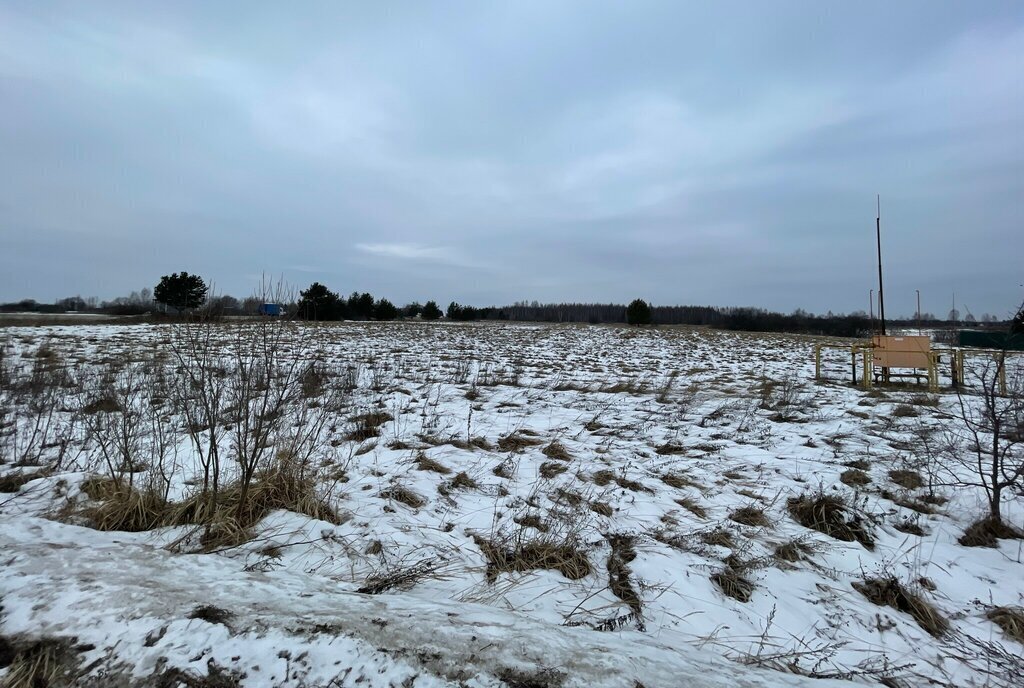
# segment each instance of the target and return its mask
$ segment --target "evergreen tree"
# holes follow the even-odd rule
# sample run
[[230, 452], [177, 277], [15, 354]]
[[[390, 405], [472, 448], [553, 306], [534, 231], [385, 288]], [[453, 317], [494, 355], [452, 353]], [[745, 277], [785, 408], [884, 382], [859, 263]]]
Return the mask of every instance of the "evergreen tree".
[[434, 300], [429, 300], [423, 307], [421, 315], [424, 320], [436, 320], [444, 315]]
[[204, 303], [207, 293], [207, 287], [201, 277], [197, 275], [191, 275], [185, 272], [162, 276], [153, 293], [153, 300], [182, 312], [197, 308]]
[[636, 299], [628, 305], [626, 314], [628, 324], [633, 325], [643, 325], [650, 324], [652, 319], [651, 308], [649, 304], [641, 299]]
[[298, 316], [307, 320], [336, 320], [341, 316], [340, 309], [340, 300], [338, 295], [319, 282], [314, 282], [310, 287], [300, 293], [300, 299], [297, 305]]

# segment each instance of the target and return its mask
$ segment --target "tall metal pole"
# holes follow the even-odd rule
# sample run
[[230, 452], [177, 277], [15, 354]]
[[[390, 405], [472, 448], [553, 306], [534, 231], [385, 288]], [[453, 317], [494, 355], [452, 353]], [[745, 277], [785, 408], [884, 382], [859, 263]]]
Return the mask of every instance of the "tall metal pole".
[[869, 288], [869, 315], [871, 332], [874, 333], [874, 290]]
[[884, 301], [882, 271], [881, 244], [880, 233], [880, 195], [878, 195], [877, 200], [876, 231], [878, 259], [879, 297], [879, 310], [881, 329], [881, 333], [884, 337], [886, 333], [886, 325], [884, 311]]
[[920, 335], [921, 327], [921, 317], [920, 294], [920, 290], [918, 289], [914, 291], [916, 291], [917, 297], [917, 322], [919, 333]]

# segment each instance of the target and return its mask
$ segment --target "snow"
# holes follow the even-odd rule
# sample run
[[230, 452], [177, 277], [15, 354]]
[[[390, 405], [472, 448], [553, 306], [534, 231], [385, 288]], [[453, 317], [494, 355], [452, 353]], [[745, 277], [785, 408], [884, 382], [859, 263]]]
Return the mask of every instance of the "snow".
[[[136, 534], [92, 531], [74, 514], [89, 502], [80, 483], [105, 469], [88, 442], [65, 456], [59, 469], [0, 497], [3, 635], [75, 637], [90, 645], [82, 665], [129, 673], [136, 681], [172, 667], [204, 675], [212, 665], [245, 673], [241, 685], [502, 685], [508, 671], [563, 676], [564, 685], [809, 686], [811, 679], [747, 665], [743, 658], [778, 667], [795, 660], [802, 672], [847, 675], [867, 684], [890, 673], [908, 685], [1015, 685], [965, 649], [982, 645], [1018, 657], [1023, 649], [984, 618], [989, 607], [1024, 602], [1024, 564], [1020, 541], [1002, 541], [998, 548], [963, 548], [956, 540], [985, 510], [981, 489], [939, 487], [948, 502], [925, 515], [892, 501], [925, 494], [891, 484], [890, 469], [923, 469], [910, 447], [917, 425], [954, 423], [956, 395], [942, 394], [934, 406], [918, 403], [922, 391], [888, 391], [881, 397], [840, 382], [850, 363], [841, 353], [823, 362], [832, 381], [814, 385], [813, 338], [671, 328], [347, 323], [297, 333], [296, 355], [314, 339], [334, 371], [353, 367], [358, 385], [325, 435], [318, 461], [345, 479], [321, 487], [343, 517], [337, 525], [278, 510], [261, 521], [251, 543], [209, 554], [182, 547], [183, 527]], [[7, 359], [28, 365], [42, 345], [73, 365], [79, 378], [125, 357], [144, 361], [166, 349], [172, 335], [167, 326], [79, 325], [0, 329]], [[553, 569], [487, 575], [487, 559], [474, 539], [519, 541], [542, 537], [577, 543], [591, 564], [590, 574], [572, 581]], [[802, 527], [787, 512], [786, 499], [819, 489], [845, 497], [870, 519], [876, 541], [873, 551]], [[913, 586], [952, 623], [949, 636], [934, 639], [904, 612], [872, 604], [851, 586], [867, 577], [891, 574]], [[636, 552], [628, 573], [642, 603], [642, 624], [608, 586], [609, 533], [631, 536]], [[725, 596], [711, 578], [731, 557], [747, 562], [754, 587], [749, 603]], [[174, 442], [173, 500], [195, 489], [196, 457], [182, 432]], [[377, 439], [347, 442], [348, 417], [373, 409], [390, 414]], [[419, 567], [424, 574], [375, 596], [356, 592], [370, 580]], [[11, 453], [29, 446], [29, 411], [20, 409], [4, 446]], [[848, 462], [866, 460], [871, 483], [860, 490], [839, 482]], [[770, 526], [745, 526], [728, 519], [736, 509], [751, 505], [763, 509]], [[427, 505], [415, 509], [380, 494], [397, 484], [422, 496]], [[226, 625], [187, 617], [199, 605], [213, 605], [232, 613]], [[803, 542], [811, 551], [798, 562], [773, 559], [777, 545]], [[1024, 520], [1020, 495], [1009, 494], [1004, 510], [1011, 524]], [[722, 527], [732, 532], [733, 547], [703, 543], [702, 536]], [[785, 407], [764, 403], [766, 379], [793, 402]], [[503, 452], [496, 443], [514, 432], [536, 444]], [[541, 452], [553, 440], [565, 446], [571, 461], [552, 460]], [[418, 468], [420, 454], [451, 470], [444, 474]], [[694, 486], [671, 487], [662, 478], [669, 473], [685, 476]], [[477, 487], [451, 488], [450, 481], [463, 470]], [[923, 528], [923, 537], [896, 529], [907, 518]], [[525, 516], [539, 517], [548, 533], [517, 523]], [[690, 499], [708, 512], [700, 518], [678, 502]], [[900, 417], [892, 411], [909, 402], [920, 416]], [[564, 464], [565, 471], [543, 478], [546, 463]], [[471, 438], [485, 438], [486, 448], [465, 444]], [[2, 471], [28, 473], [36, 468], [21, 466]], [[602, 470], [624, 481], [600, 480]]]

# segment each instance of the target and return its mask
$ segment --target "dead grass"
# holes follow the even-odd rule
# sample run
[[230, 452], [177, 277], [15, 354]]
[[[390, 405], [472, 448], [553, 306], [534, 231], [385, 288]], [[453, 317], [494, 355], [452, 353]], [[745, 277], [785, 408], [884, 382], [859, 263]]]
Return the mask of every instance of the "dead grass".
[[593, 501], [595, 502], [590, 502], [589, 507], [593, 512], [606, 517], [611, 517], [614, 512], [613, 508], [608, 503]]
[[226, 626], [233, 616], [231, 612], [213, 605], [201, 605], [196, 607], [188, 614], [188, 618], [193, 619], [199, 619], [211, 624], [220, 624]]
[[4, 654], [8, 655], [0, 666], [6, 665], [6, 672], [0, 680], [0, 685], [4, 688], [57, 688], [74, 685], [78, 677], [81, 658], [70, 640], [46, 637], [31, 640], [14, 638], [0, 637], [0, 647], [5, 650]]
[[934, 637], [941, 637], [949, 630], [949, 622], [933, 605], [905, 586], [894, 575], [875, 578], [870, 578], [862, 582], [853, 582], [853, 587], [873, 603], [880, 606], [886, 606], [911, 615], [922, 629]]
[[868, 550], [874, 550], [874, 538], [859, 515], [854, 513], [851, 507], [837, 495], [827, 495], [821, 491], [815, 494], [806, 493], [798, 497], [790, 498], [787, 502], [787, 508], [796, 521], [802, 525], [842, 541], [861, 543]]
[[697, 501], [691, 498], [685, 497], [675, 499], [675, 502], [699, 518], [703, 519], [707, 518], [707, 510]]
[[930, 504], [923, 500], [916, 499], [887, 490], [881, 490], [880, 496], [893, 502], [899, 506], [912, 510], [918, 513], [929, 515], [935, 513], [935, 509]]
[[418, 470], [424, 471], [428, 471], [446, 475], [451, 473], [451, 470], [442, 464], [429, 457], [425, 453], [421, 452], [416, 455], [415, 461]]
[[723, 528], [715, 528], [713, 530], [702, 532], [699, 537], [704, 544], [729, 548], [735, 548], [735, 543], [732, 532], [727, 529]]
[[400, 485], [394, 485], [380, 492], [379, 496], [384, 499], [397, 501], [411, 508], [416, 509], [421, 508], [427, 504], [426, 499], [411, 490]]
[[855, 459], [842, 464], [849, 468], [865, 471], [871, 467], [871, 463], [865, 459]]
[[744, 525], [756, 527], [767, 527], [771, 525], [771, 521], [766, 516], [764, 510], [753, 505], [747, 505], [736, 510], [729, 515], [730, 520]]
[[385, 423], [394, 419], [390, 414], [380, 411], [373, 411], [351, 417], [349, 420], [353, 425], [353, 429], [346, 435], [345, 440], [360, 442], [376, 437], [380, 435], [379, 427]]
[[888, 475], [892, 482], [906, 489], [912, 490], [920, 488], [924, 486], [924, 481], [922, 477], [917, 471], [909, 470], [891, 470]]
[[1006, 636], [1024, 645], [1024, 608], [1020, 607], [1000, 606], [989, 610], [986, 614], [986, 618], [998, 625]]
[[999, 539], [1024, 539], [1024, 534], [1005, 523], [989, 518], [983, 518], [967, 528], [964, 533], [958, 540], [959, 544], [969, 547], [983, 547], [994, 548], [998, 546]]
[[730, 566], [726, 566], [725, 568], [711, 575], [711, 581], [716, 584], [725, 595], [736, 600], [744, 603], [749, 602], [752, 596], [755, 586], [742, 572]]
[[109, 478], [93, 477], [82, 482], [82, 491], [98, 504], [85, 509], [84, 514], [94, 529], [104, 531], [143, 532], [175, 523], [176, 508], [153, 490], [140, 490], [130, 486], [125, 482], [118, 482]]
[[548, 532], [549, 528], [543, 521], [541, 517], [536, 514], [526, 514], [524, 515], [515, 517], [513, 520], [522, 527], [531, 527], [541, 532]]
[[892, 410], [891, 415], [898, 418], [910, 418], [920, 416], [919, 411], [914, 406], [907, 404], [899, 404]]
[[477, 535], [473, 538], [487, 560], [487, 580], [492, 583], [501, 572], [527, 572], [539, 569], [544, 569], [557, 571], [570, 580], [578, 580], [589, 575], [592, 569], [586, 554], [573, 543], [545, 536], [530, 540], [512, 543], [493, 542]]
[[543, 441], [534, 437], [528, 437], [521, 431], [519, 432], [510, 434], [500, 438], [497, 443], [498, 450], [508, 452], [517, 452], [529, 447], [541, 445]]
[[686, 448], [680, 444], [672, 442], [668, 442], [659, 446], [655, 450], [656, 454], [661, 455], [676, 455], [686, 453]]
[[38, 478], [45, 477], [46, 471], [35, 471], [37, 472], [9, 473], [0, 477], [0, 493], [16, 493], [27, 483]]
[[542, 453], [549, 458], [566, 462], [570, 462], [572, 460], [572, 456], [564, 445], [557, 441], [553, 441], [542, 449]]
[[594, 473], [592, 477], [593, 482], [599, 486], [606, 486], [613, 482], [623, 489], [627, 489], [636, 492], [644, 492], [653, 494], [653, 490], [636, 481], [629, 479], [624, 476], [607, 469], [603, 469]]
[[852, 468], [843, 472], [840, 476], [840, 481], [847, 485], [855, 488], [859, 488], [870, 484], [871, 480], [869, 475], [865, 472], [858, 469]]
[[438, 487], [438, 491], [442, 494], [446, 496], [457, 490], [472, 489], [477, 489], [480, 485], [464, 471], [463, 471], [458, 473], [452, 478]]
[[699, 489], [704, 487], [696, 482], [685, 473], [679, 473], [671, 472], [660, 475], [660, 480], [671, 487], [679, 489], [691, 487]]
[[548, 461], [541, 464], [539, 468], [539, 474], [546, 479], [551, 479], [567, 471], [568, 469], [564, 464], [557, 461]]
[[636, 557], [635, 538], [629, 535], [609, 534], [605, 536], [612, 548], [607, 563], [607, 569], [609, 581], [609, 588], [614, 595], [626, 604], [640, 621], [641, 626], [639, 630], [643, 631], [641, 618], [642, 610], [642, 604], [639, 595], [630, 580], [632, 573], [629, 565]]
[[787, 562], [792, 563], [805, 559], [814, 552], [813, 547], [804, 542], [797, 540], [791, 540], [787, 542], [778, 544], [775, 548], [773, 554], [775, 559]]

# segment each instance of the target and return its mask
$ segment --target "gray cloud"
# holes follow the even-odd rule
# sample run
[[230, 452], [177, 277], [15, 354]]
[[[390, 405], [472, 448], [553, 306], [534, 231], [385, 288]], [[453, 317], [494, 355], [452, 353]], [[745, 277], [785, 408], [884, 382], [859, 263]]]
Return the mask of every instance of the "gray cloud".
[[1024, 196], [1024, 11], [1018, 3], [870, 3], [847, 7], [787, 3], [580, 3], [313, 5], [307, 6], [131, 3], [8, 3], [0, 7], [0, 214], [5, 250], [0, 253], [0, 299], [124, 294], [180, 269], [203, 273], [224, 291], [243, 296], [254, 288], [254, 275], [280, 275], [300, 288], [317, 279], [339, 291], [368, 290], [395, 300], [455, 300], [483, 305], [522, 299], [624, 301], [640, 295], [659, 303], [751, 304], [780, 309], [865, 309], [873, 272], [874, 194], [882, 193], [889, 311], [912, 313], [915, 289], [921, 289], [926, 310], [945, 313], [953, 292], [975, 312], [1005, 313], [1021, 299], [1021, 200]]

